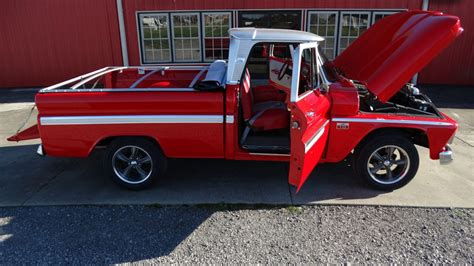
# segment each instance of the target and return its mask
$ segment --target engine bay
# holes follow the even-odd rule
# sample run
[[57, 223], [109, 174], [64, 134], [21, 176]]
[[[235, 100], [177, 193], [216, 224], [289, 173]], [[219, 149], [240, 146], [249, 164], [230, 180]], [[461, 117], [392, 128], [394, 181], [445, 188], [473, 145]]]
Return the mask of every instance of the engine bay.
[[362, 84], [354, 82], [354, 84], [357, 88], [360, 101], [360, 112], [381, 113], [385, 113], [404, 114], [426, 116], [442, 117], [441, 113], [437, 109], [430, 99], [419, 91], [413, 84], [408, 83], [386, 103], [380, 101]]

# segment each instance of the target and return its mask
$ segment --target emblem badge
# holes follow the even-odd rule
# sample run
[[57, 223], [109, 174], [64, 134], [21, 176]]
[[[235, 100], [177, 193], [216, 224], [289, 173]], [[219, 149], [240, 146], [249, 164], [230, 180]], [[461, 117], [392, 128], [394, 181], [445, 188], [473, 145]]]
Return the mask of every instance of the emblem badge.
[[349, 129], [349, 123], [337, 123], [336, 125], [336, 129], [345, 130]]

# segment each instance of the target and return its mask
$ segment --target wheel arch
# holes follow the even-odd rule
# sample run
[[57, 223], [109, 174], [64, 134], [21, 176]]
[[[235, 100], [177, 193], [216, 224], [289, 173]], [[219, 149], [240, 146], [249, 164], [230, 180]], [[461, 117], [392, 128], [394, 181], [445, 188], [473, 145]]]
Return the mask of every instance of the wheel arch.
[[429, 141], [428, 136], [426, 131], [422, 129], [414, 127], [380, 127], [374, 129], [366, 134], [362, 139], [356, 146], [354, 149], [356, 151], [366, 143], [377, 136], [395, 135], [404, 137], [411, 141], [414, 144], [429, 148]]
[[157, 146], [165, 156], [167, 156], [166, 155], [161, 146], [159, 141], [155, 137], [144, 135], [117, 135], [113, 136], [110, 136], [104, 137], [100, 139], [94, 144], [89, 152], [89, 154], [95, 149], [99, 148], [103, 146], [107, 146], [115, 140], [121, 138], [141, 138], [146, 139], [156, 144]]

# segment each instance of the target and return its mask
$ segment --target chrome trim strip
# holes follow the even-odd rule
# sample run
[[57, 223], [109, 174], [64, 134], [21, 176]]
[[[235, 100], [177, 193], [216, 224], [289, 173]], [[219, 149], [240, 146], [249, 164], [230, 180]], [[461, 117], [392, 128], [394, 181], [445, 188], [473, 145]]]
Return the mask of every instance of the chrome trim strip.
[[76, 89], [82, 85], [96, 78], [98, 78], [108, 73], [110, 73], [116, 71], [120, 71], [125, 69], [128, 67], [115, 67], [110, 69], [109, 69], [91, 76], [83, 80], [82, 80], [71, 87], [72, 90]]
[[56, 84], [45, 88], [40, 90], [39, 92], [44, 92], [48, 91], [48, 92], [54, 89], [65, 85], [76, 81], [81, 80], [92, 75], [102, 72], [108, 69], [109, 69], [109, 67], [105, 67], [95, 71], [70, 79]]
[[452, 124], [448, 122], [425, 121], [406, 120], [393, 119], [380, 119], [360, 118], [333, 118], [332, 121], [337, 122], [350, 122], [371, 123], [389, 123], [404, 124], [425, 125], [446, 126], [451, 126]]
[[193, 88], [194, 86], [205, 71], [208, 70], [208, 66], [207, 68], [202, 69], [194, 78], [191, 82], [189, 86], [189, 87]]
[[130, 88], [123, 89], [119, 88], [113, 89], [108, 88], [102, 89], [95, 88], [97, 89], [73, 89], [75, 90], [67, 89], [59, 89], [44, 91], [40, 91], [40, 93], [57, 93], [78, 92], [191, 92], [196, 91], [195, 89], [191, 88], [140, 88], [128, 89]]
[[317, 131], [311, 138], [308, 142], [305, 143], [305, 153], [307, 153], [321, 137], [325, 131], [325, 128], [329, 122], [329, 120], [327, 120]]
[[174, 63], [168, 62], [169, 63], [151, 64], [144, 65], [138, 66], [130, 66], [126, 68], [129, 69], [138, 69], [153, 70], [159, 68], [159, 69], [166, 68], [166, 70], [202, 70], [203, 68], [207, 68], [209, 63], [196, 62], [197, 65], [188, 65], [192, 63], [181, 63], [187, 65], [174, 65], [179, 62]]
[[226, 115], [226, 123], [231, 124], [235, 123], [234, 122], [234, 115]]
[[288, 157], [291, 155], [289, 154], [282, 154], [266, 153], [249, 153], [250, 155], [263, 156], [279, 156]]
[[132, 89], [134, 88], [141, 83], [141, 82], [157, 72], [161, 70], [162, 69], [158, 69], [151, 71], [140, 78], [133, 83], [129, 88]]
[[118, 115], [116, 116], [65, 116], [43, 117], [40, 118], [40, 124], [45, 126], [48, 125], [84, 125], [107, 124], [145, 124], [166, 123], [170, 124], [179, 123], [223, 123], [223, 115]]

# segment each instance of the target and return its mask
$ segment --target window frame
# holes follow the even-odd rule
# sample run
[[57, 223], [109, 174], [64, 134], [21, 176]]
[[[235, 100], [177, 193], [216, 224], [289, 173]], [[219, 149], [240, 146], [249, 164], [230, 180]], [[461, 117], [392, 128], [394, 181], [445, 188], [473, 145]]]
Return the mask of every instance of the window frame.
[[[214, 37], [206, 37], [206, 28], [204, 16], [207, 15], [229, 15], [229, 28], [230, 30], [233, 26], [233, 12], [227, 11], [208, 11], [204, 12], [201, 12], [201, 21], [202, 21], [200, 26], [202, 29], [202, 36], [201, 40], [202, 44], [202, 62], [212, 62], [218, 59], [213, 59], [207, 60], [205, 55], [206, 51], [205, 40], [206, 38], [210, 38], [214, 39]], [[230, 35], [226, 37], [225, 38], [229, 39], [229, 43], [230, 45]], [[226, 48], [229, 49], [230, 47]]]
[[[137, 25], [137, 29], [139, 46], [140, 62], [142, 64], [154, 64], [169, 63], [173, 62], [173, 51], [171, 42], [170, 27], [170, 18], [169, 13], [159, 12], [150, 13], [146, 12], [141, 12], [143, 13], [138, 13], [137, 20], [138, 18]], [[146, 56], [144, 29], [142, 25], [142, 19], [146, 16], [165, 16], [167, 19], [167, 32], [168, 38], [167, 38], [170, 55], [169, 56], [169, 60], [165, 61], [151, 61], [147, 62], [145, 54]]]
[[[336, 18], [334, 28], [334, 34], [333, 39], [334, 37], [333, 52], [333, 58], [337, 57], [338, 52], [338, 48], [339, 40], [338, 36], [339, 32], [339, 13], [341, 12], [336, 10], [332, 11], [323, 10], [325, 11], [312, 10], [314, 11], [309, 11], [308, 10], [306, 18], [307, 16], [306, 31], [311, 33], [310, 29], [312, 24], [311, 23], [311, 15], [316, 14], [335, 14]], [[325, 38], [327, 37], [325, 36], [320, 36]]]
[[[318, 44], [317, 42], [308, 42], [306, 43], [302, 43], [298, 45], [295, 49], [294, 55], [297, 56], [293, 60], [292, 78], [291, 83], [290, 98], [290, 102], [295, 103], [299, 101], [308, 95], [310, 91], [314, 91], [316, 88], [306, 91], [300, 94], [299, 92], [299, 88], [301, 76], [301, 64], [303, 61], [303, 56], [304, 50], [309, 49], [315, 49], [314, 56], [312, 53], [312, 57], [315, 56], [314, 60], [318, 60], [317, 56]], [[319, 62], [315, 61], [316, 68]], [[316, 69], [317, 73], [320, 71]], [[293, 75], [296, 73], [298, 75]]]

